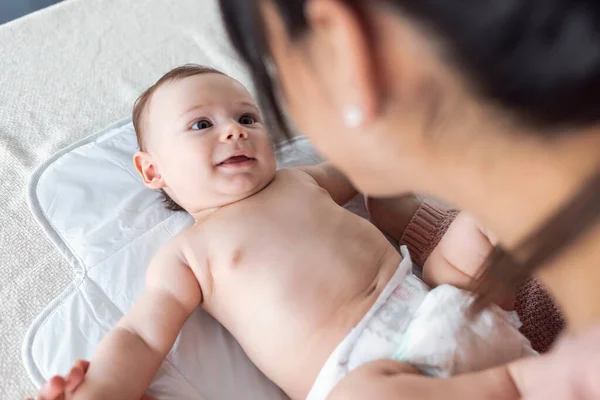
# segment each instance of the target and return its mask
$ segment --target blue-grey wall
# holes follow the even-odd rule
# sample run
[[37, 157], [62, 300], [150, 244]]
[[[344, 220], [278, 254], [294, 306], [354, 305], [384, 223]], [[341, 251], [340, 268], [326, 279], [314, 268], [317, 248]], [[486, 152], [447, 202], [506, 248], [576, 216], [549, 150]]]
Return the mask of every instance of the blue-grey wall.
[[7, 22], [42, 8], [44, 8], [60, 1], [61, 0], [0, 0], [0, 24]]

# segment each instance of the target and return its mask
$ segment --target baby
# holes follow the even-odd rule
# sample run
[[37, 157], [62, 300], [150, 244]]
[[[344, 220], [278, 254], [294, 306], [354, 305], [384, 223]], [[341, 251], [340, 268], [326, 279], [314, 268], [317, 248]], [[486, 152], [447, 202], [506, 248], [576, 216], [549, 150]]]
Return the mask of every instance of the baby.
[[[374, 225], [340, 207], [357, 194], [351, 184], [327, 162], [317, 166], [276, 170], [275, 157], [258, 110], [249, 92], [237, 81], [217, 71], [191, 64], [169, 72], [139, 98], [134, 109], [134, 123], [141, 151], [134, 155], [135, 166], [147, 188], [164, 191], [169, 208], [187, 210], [194, 218], [196, 223], [170, 240], [155, 255], [147, 271], [146, 289], [136, 303], [99, 345], [84, 380], [73, 398], [139, 399], [150, 384], [189, 315], [200, 305], [212, 315], [233, 335], [256, 366], [293, 399], [323, 399], [349, 371], [371, 361], [385, 358], [403, 361], [432, 376], [448, 376], [507, 362], [532, 352], [528, 342], [519, 332], [511, 315], [494, 306], [468, 321], [464, 305], [470, 300], [466, 292], [445, 284], [432, 290], [411, 273], [412, 262], [405, 248], [401, 256]], [[470, 284], [467, 270], [464, 285]], [[430, 268], [450, 268], [443, 264]]]

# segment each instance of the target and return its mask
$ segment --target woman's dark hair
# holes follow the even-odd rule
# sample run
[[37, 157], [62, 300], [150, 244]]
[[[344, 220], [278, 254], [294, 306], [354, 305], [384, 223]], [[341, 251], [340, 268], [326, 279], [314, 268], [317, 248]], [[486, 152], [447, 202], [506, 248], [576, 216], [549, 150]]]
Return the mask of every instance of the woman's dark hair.
[[[373, 1], [345, 0], [360, 18], [365, 8], [380, 3], [395, 7], [397, 11], [430, 32], [442, 45], [444, 60], [454, 65], [481, 98], [492, 102], [518, 120], [533, 127], [540, 135], [552, 138], [567, 130], [600, 122], [600, 2], [596, 0], [384, 0]], [[489, 258], [485, 275], [479, 278], [482, 285], [488, 283], [490, 290], [479, 301], [486, 304], [499, 284], [514, 288], [539, 267], [554, 257], [594, 225], [600, 213], [600, 173], [589, 180], [581, 192], [510, 254], [499, 246]], [[264, 113], [273, 130], [289, 136], [290, 131], [278, 99], [278, 87], [271, 63], [271, 56], [259, 7], [261, 0], [219, 0], [223, 17], [231, 41], [250, 69]], [[309, 28], [304, 13], [307, 0], [270, 0], [276, 7], [291, 38], [300, 38]]]

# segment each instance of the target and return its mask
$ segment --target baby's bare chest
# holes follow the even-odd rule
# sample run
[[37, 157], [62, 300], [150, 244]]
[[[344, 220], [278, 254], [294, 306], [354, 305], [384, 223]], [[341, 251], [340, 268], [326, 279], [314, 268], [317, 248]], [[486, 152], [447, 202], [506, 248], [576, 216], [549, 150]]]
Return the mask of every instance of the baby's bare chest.
[[[305, 296], [316, 297], [311, 293], [317, 288], [327, 287], [340, 276], [346, 277], [345, 287], [351, 290], [367, 281], [363, 275], [372, 275], [377, 261], [390, 245], [372, 225], [337, 205], [326, 192], [310, 181], [293, 181], [281, 180], [258, 195], [218, 211], [202, 224], [201, 234], [189, 239], [191, 251], [202, 255], [202, 262], [191, 262], [202, 287], [214, 285], [216, 293], [226, 294], [227, 304], [231, 304], [232, 297], [242, 296], [246, 299], [259, 293], [283, 301], [291, 297], [306, 302]], [[219, 295], [211, 300], [218, 302]]]
[[201, 224], [197, 234], [192, 232], [189, 238], [190, 250], [202, 253], [213, 270], [237, 270], [249, 267], [255, 272], [259, 269], [294, 267], [299, 261], [325, 256], [321, 252], [332, 252], [332, 242], [344, 240], [344, 236], [363, 229], [362, 225], [353, 223], [355, 216], [349, 213], [333, 201], [327, 192], [302, 175], [288, 174], [277, 178], [265, 189], [252, 197], [226, 207], [217, 211]]
[[342, 209], [333, 202], [327, 193], [315, 185], [297, 182], [295, 186], [287, 182], [282, 182], [259, 194], [223, 210], [205, 225], [205, 230], [208, 234], [209, 252], [211, 259], [222, 265], [239, 266], [244, 263], [266, 263], [270, 260], [279, 261], [289, 255], [305, 251], [306, 248], [314, 247], [314, 241], [326, 234], [328, 226], [336, 224], [335, 215]]

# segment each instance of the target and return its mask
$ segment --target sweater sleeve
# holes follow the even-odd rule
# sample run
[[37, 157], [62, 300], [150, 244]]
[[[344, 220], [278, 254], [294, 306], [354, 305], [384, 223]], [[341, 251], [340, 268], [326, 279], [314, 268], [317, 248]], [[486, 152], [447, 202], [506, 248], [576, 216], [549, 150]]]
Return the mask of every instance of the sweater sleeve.
[[447, 230], [449, 226], [459, 213], [457, 210], [443, 208], [427, 201], [423, 201], [410, 221], [400, 239], [400, 245], [406, 245], [410, 252], [414, 262], [421, 268], [427, 258], [440, 241]]

